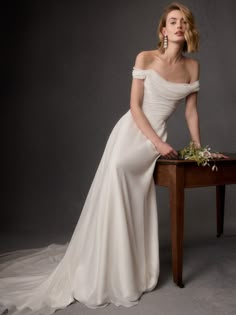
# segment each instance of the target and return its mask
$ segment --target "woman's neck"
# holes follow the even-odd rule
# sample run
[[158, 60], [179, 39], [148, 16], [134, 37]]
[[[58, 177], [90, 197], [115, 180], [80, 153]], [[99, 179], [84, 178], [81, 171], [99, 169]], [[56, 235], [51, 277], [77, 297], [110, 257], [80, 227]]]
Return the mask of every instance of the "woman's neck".
[[183, 58], [184, 57], [182, 53], [183, 53], [182, 47], [175, 45], [168, 46], [168, 47], [162, 55], [163, 59], [165, 59], [166, 63], [170, 65], [173, 65], [181, 61]]

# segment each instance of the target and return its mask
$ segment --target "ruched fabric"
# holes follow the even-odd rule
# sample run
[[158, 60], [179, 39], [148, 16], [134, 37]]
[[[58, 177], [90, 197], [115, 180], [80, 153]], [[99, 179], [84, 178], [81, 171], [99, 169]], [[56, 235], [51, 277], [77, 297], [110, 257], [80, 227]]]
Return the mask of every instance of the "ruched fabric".
[[134, 68], [133, 69], [132, 74], [133, 78], [138, 79], [145, 79], [146, 77], [145, 71], [140, 69]]

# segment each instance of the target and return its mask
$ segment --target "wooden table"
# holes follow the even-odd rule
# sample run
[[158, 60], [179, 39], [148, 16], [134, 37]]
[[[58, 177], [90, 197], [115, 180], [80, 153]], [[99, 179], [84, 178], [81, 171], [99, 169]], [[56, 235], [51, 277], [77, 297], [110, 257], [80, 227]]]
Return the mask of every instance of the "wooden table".
[[[211, 167], [207, 166], [198, 166], [196, 162], [187, 160], [171, 160], [159, 158], [156, 163], [156, 166], [154, 172], [154, 180], [156, 185], [164, 186], [169, 188], [170, 205], [171, 213], [171, 235], [172, 257], [172, 269], [174, 282], [180, 287], [185, 287], [182, 280], [183, 258], [184, 216], [184, 189], [197, 187], [216, 186], [216, 208], [217, 238], [223, 233], [224, 219], [225, 185], [232, 184], [236, 184], [236, 154], [228, 153], [224, 153], [231, 158], [227, 159], [215, 159], [215, 162], [218, 168], [218, 171], [212, 171]], [[212, 161], [210, 165], [214, 165]]]

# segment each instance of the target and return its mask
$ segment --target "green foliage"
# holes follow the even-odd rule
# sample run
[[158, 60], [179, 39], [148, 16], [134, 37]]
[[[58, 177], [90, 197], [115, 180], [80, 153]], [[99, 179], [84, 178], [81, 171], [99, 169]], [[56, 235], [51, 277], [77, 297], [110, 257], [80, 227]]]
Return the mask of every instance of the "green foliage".
[[[198, 147], [192, 142], [190, 142], [189, 146], [184, 147], [183, 149], [178, 151], [179, 156], [183, 159], [187, 160], [191, 160], [196, 161], [199, 166], [211, 166], [209, 162], [210, 161], [214, 160], [210, 151], [211, 150], [209, 146], [208, 145], [204, 147]], [[213, 171], [218, 169], [214, 162], [212, 169]]]

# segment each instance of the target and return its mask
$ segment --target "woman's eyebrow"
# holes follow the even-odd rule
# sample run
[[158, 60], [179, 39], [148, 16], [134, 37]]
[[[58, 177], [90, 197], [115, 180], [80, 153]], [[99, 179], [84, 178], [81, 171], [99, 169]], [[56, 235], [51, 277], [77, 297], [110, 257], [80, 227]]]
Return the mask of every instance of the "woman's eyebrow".
[[[168, 19], [173, 19], [177, 20], [177, 18], [175, 17], [171, 17]], [[182, 18], [181, 16], [181, 20], [184, 20], [183, 16]]]

